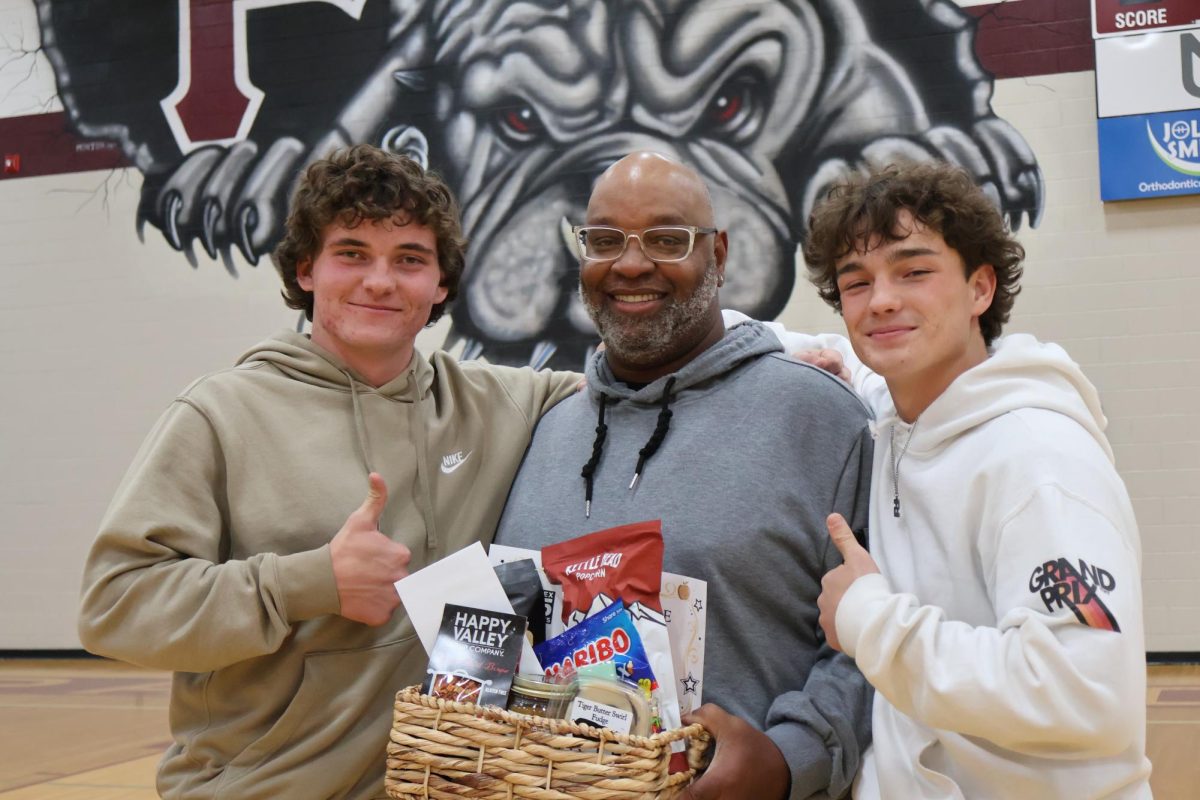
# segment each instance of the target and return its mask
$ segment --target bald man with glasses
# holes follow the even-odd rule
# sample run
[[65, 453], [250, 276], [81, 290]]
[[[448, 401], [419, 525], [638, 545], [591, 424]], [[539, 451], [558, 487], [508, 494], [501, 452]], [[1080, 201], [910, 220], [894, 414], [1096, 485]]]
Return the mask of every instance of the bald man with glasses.
[[[606, 346], [587, 363], [587, 391], [569, 398], [541, 419], [510, 495], [495, 541], [529, 549], [639, 520], [661, 519], [665, 544], [664, 569], [709, 582], [703, 707], [692, 716], [712, 731], [719, 745], [712, 766], [684, 797], [771, 800], [845, 795], [869, 739], [871, 691], [851, 661], [827, 647], [818, 623], [817, 598], [823, 573], [840, 562], [824, 528], [829, 510], [837, 508], [857, 531], [866, 526], [872, 446], [866, 409], [846, 385], [820, 369], [788, 359], [774, 336], [754, 321], [724, 329], [719, 300], [730, 240], [716, 225], [709, 191], [695, 171], [659, 154], [641, 152], [618, 161], [597, 182], [588, 205], [586, 223], [573, 229], [580, 265], [580, 298]], [[688, 676], [680, 675], [678, 692], [688, 692]]]

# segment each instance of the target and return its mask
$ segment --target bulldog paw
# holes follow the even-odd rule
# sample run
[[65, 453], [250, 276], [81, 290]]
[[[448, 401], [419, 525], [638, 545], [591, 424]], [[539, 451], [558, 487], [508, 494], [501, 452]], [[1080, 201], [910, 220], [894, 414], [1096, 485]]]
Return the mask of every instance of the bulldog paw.
[[859, 158], [851, 162], [838, 158], [826, 160], [816, 169], [803, 197], [803, 218], [807, 219], [813, 208], [832, 186], [854, 173], [863, 173], [892, 164], [936, 159], [953, 163], [964, 168], [1007, 217], [1014, 232], [1020, 227], [1022, 217], [1027, 215], [1032, 226], [1036, 227], [1041, 217], [1044, 198], [1044, 179], [1035, 157], [1021, 136], [1007, 123], [995, 117], [986, 117], [972, 126], [969, 133], [955, 127], [937, 126], [915, 136], [895, 136], [879, 138], [863, 147]]
[[210, 258], [221, 257], [228, 271], [235, 275], [237, 271], [231, 254], [235, 246], [252, 266], [273, 246], [286, 212], [287, 186], [305, 149], [299, 139], [283, 138], [275, 141], [262, 155], [253, 140], [239, 142], [230, 147], [216, 146], [203, 147], [191, 153], [168, 175], [157, 190], [144, 191], [139, 217], [139, 230], [147, 222], [159, 229], [172, 248], [185, 254], [194, 268], [198, 264], [192, 247], [197, 239]]

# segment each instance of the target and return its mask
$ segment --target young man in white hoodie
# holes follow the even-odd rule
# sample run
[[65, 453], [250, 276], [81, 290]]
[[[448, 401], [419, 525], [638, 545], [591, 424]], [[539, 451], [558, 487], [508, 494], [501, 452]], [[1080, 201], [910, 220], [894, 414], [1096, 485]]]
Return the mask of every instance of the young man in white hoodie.
[[1114, 467], [1097, 392], [1063, 350], [1021, 334], [998, 338], [1019, 289], [1023, 248], [1013, 240], [998, 210], [961, 170], [941, 163], [875, 171], [834, 189], [813, 214], [805, 256], [821, 295], [843, 315], [855, 354], [883, 381], [856, 379], [877, 414], [870, 520], [870, 552], [859, 546], [839, 515], [831, 515], [828, 528], [845, 561], [825, 576], [820, 603], [822, 626], [831, 645], [852, 656], [877, 691], [873, 714], [874, 746], [864, 762], [855, 797], [915, 800], [950, 798], [1150, 798], [1145, 747], [1145, 673], [1139, 535], [1125, 488]]

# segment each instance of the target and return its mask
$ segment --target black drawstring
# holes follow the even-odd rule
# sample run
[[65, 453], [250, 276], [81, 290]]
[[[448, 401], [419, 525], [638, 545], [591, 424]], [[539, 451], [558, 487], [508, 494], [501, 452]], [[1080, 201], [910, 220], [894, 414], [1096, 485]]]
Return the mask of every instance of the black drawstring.
[[[655, 429], [646, 444], [640, 451], [635, 473], [629, 489], [634, 489], [645, 464], [659, 449], [668, 431], [672, 414], [669, 406], [672, 401], [671, 390], [676, 380], [675, 376], [671, 376], [666, 382], [661, 402], [661, 409], [658, 416]], [[607, 427], [605, 421], [606, 396], [601, 393], [598, 420], [591, 458], [583, 468], [581, 474], [585, 481], [585, 516], [590, 518], [590, 508], [593, 495], [594, 477], [602, 452], [607, 433]]]
[[585, 479], [585, 517], [590, 518], [590, 507], [593, 495], [594, 474], [599, 462], [607, 432], [607, 426], [604, 421], [606, 404], [606, 395], [599, 394], [599, 412], [595, 438], [593, 444], [591, 459], [586, 463], [581, 472], [581, 476]]
[[654, 432], [646, 444], [639, 452], [639, 457], [633, 478], [629, 487], [630, 491], [635, 488], [645, 463], [657, 452], [668, 431], [672, 412], [669, 407], [672, 399], [670, 392], [676, 380], [675, 375], [668, 379], [664, 389], [662, 400], [662, 407], [659, 414]]

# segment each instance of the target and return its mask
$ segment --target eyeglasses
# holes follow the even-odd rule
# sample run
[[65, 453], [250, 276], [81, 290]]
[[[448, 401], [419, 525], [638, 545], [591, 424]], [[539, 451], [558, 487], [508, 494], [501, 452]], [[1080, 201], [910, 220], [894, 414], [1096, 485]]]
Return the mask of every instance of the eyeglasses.
[[623, 254], [631, 238], [637, 238], [643, 252], [648, 259], [658, 262], [675, 262], [685, 260], [692, 252], [697, 234], [717, 234], [716, 228], [679, 225], [675, 226], [658, 226], [647, 228], [639, 232], [628, 232], [619, 228], [595, 225], [581, 225], [572, 228], [581, 257], [585, 260], [615, 260]]

